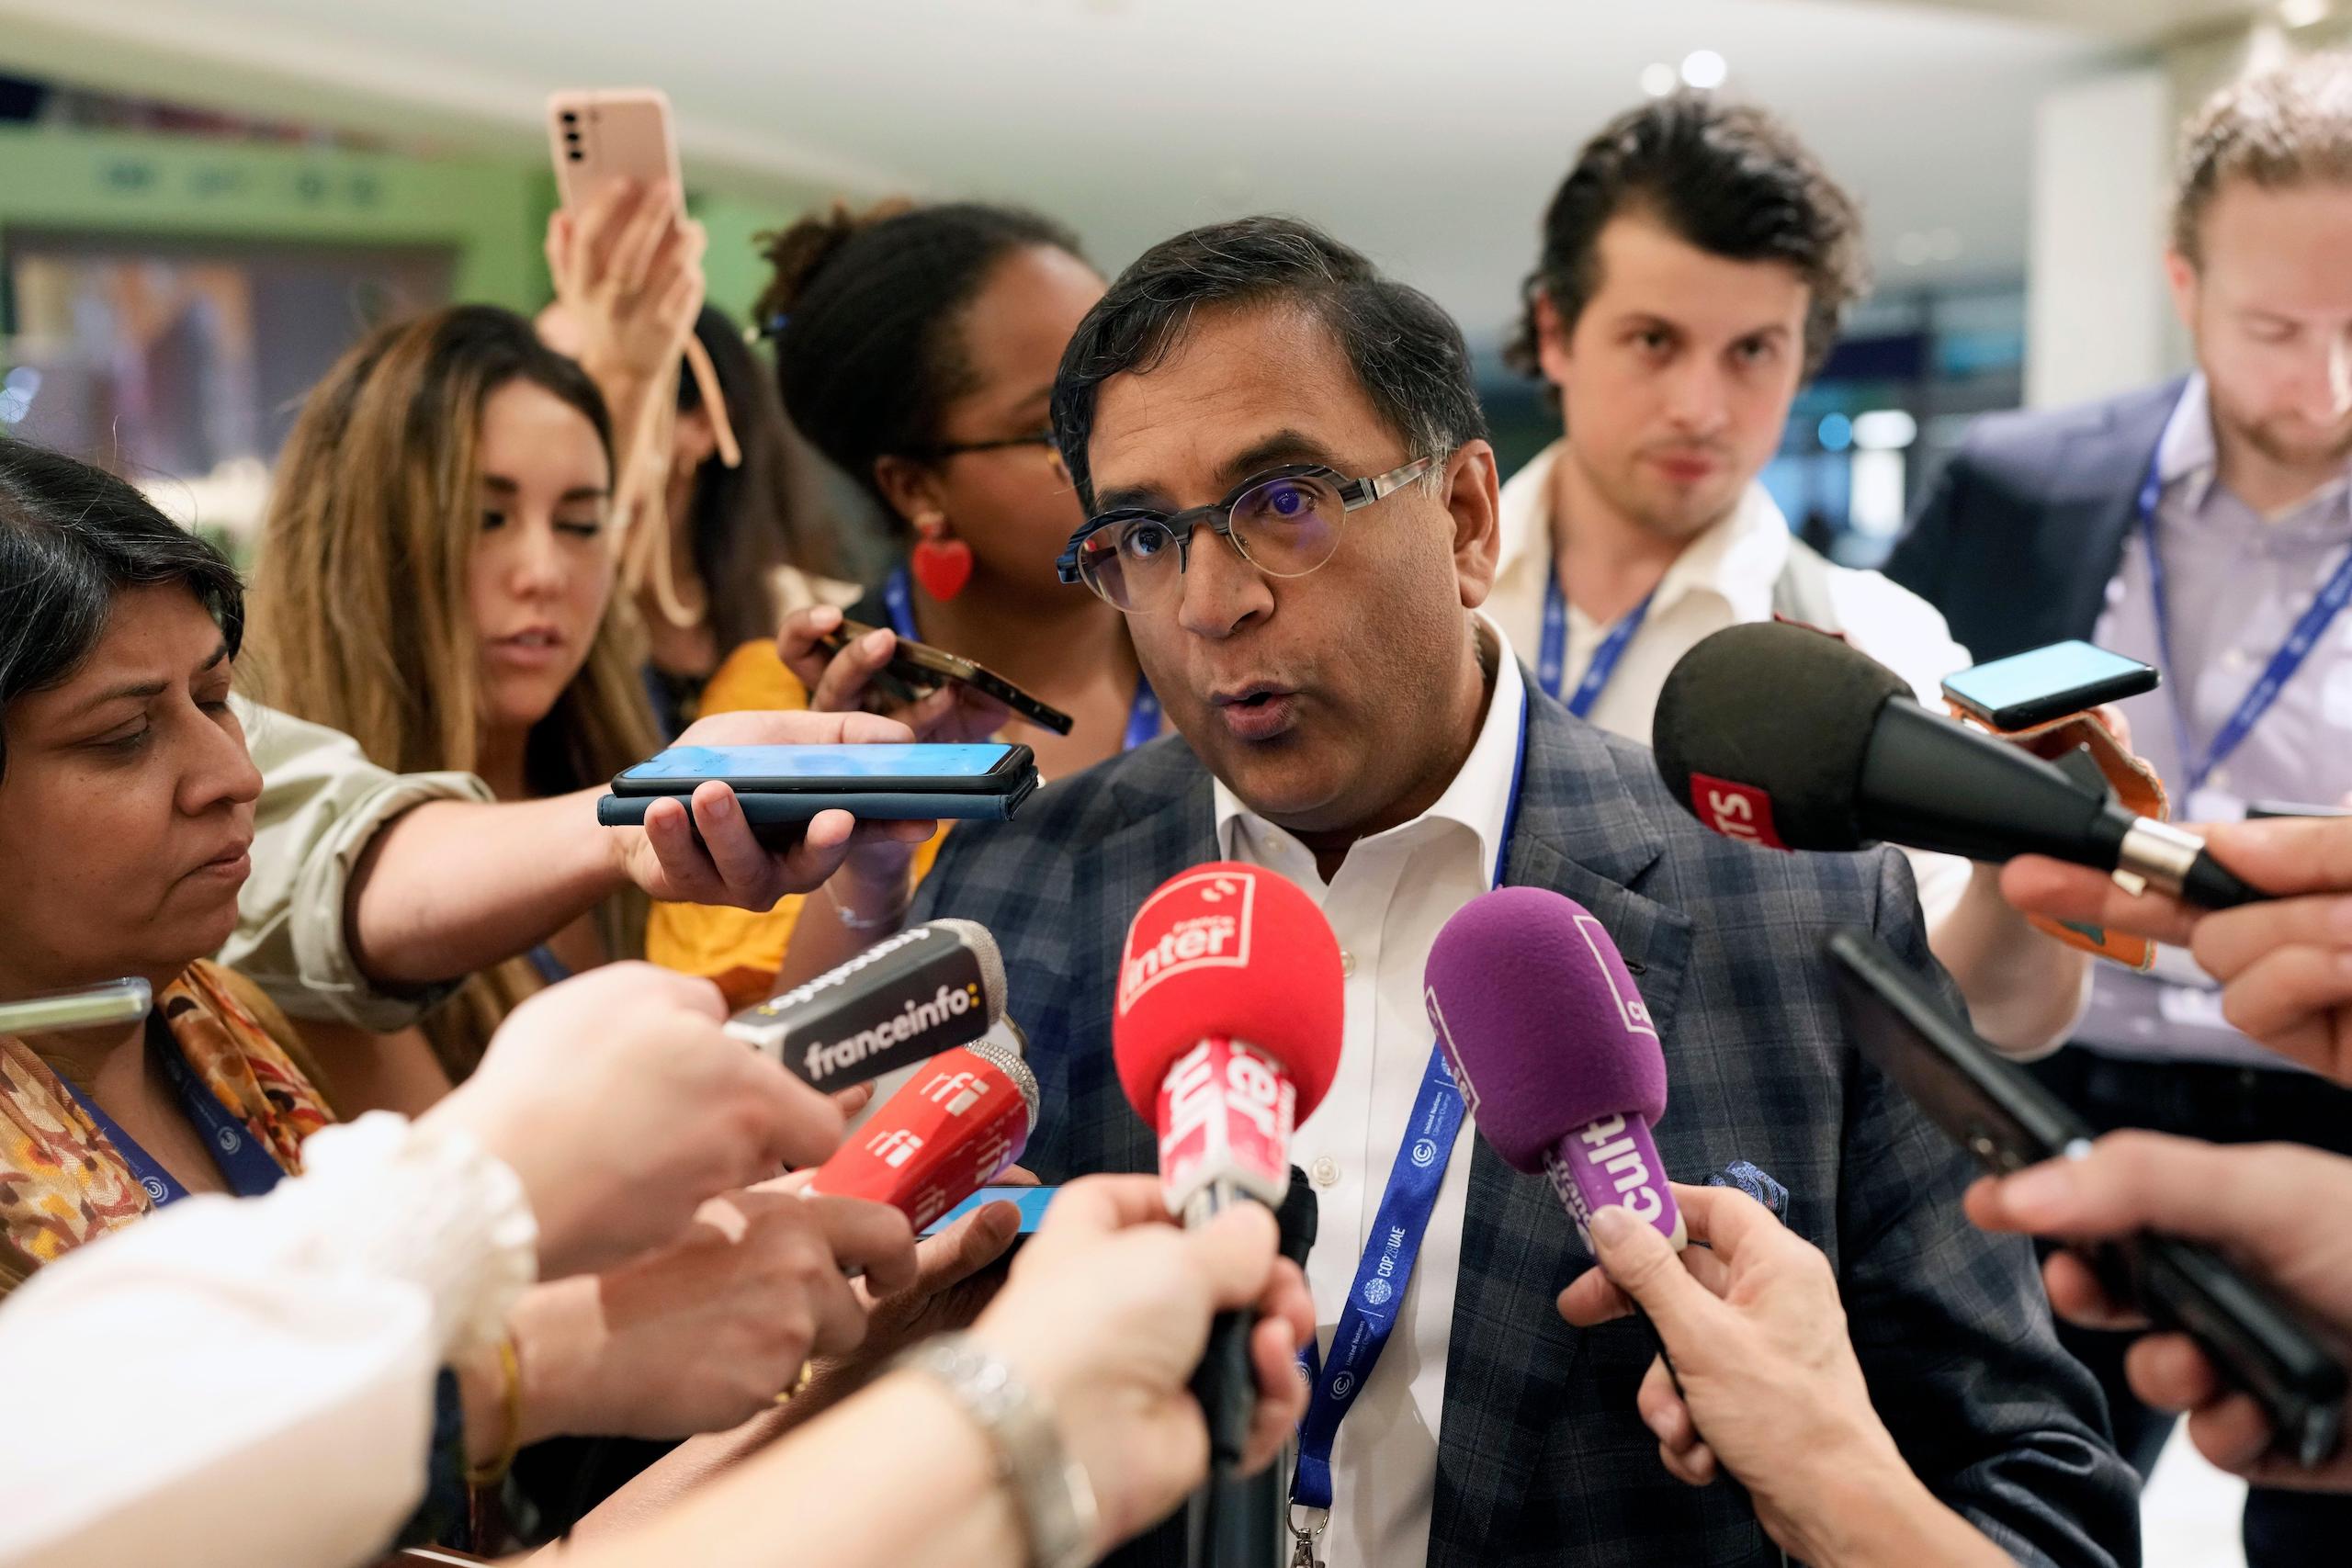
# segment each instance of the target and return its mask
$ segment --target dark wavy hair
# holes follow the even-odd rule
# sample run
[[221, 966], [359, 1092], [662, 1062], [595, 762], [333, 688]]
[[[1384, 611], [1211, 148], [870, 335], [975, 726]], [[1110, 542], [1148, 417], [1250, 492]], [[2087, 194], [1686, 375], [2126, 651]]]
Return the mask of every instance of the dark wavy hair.
[[[696, 569], [709, 596], [710, 624], [721, 649], [774, 637], [777, 623], [772, 584], [776, 570], [787, 566], [819, 576], [839, 575], [839, 551], [806, 457], [794, 449], [791, 429], [772, 378], [727, 315], [706, 306], [693, 329], [716, 374], [721, 399], [741, 450], [741, 463], [732, 469], [716, 459], [705, 463], [696, 476], [690, 508], [690, 536]], [[685, 413], [703, 407], [703, 390], [693, 374], [680, 373], [676, 407]]]
[[1860, 210], [1785, 124], [1762, 109], [1687, 91], [1652, 101], [1615, 118], [1585, 145], [1545, 211], [1541, 258], [1522, 286], [1522, 313], [1505, 356], [1514, 369], [1540, 378], [1536, 301], [1548, 298], [1566, 332], [1600, 287], [1598, 241], [1610, 220], [1632, 211], [1647, 215], [1703, 252], [1735, 261], [1778, 261], [1792, 265], [1809, 287], [1804, 372], [1809, 378], [1826, 362], [1848, 310], [1868, 287]]
[[754, 307], [754, 319], [775, 345], [777, 383], [786, 412], [808, 441], [889, 512], [875, 477], [876, 460], [886, 456], [922, 456], [938, 445], [944, 410], [973, 385], [961, 332], [964, 314], [1000, 262], [1018, 251], [1049, 247], [1085, 259], [1075, 235], [1053, 220], [1023, 209], [974, 203], [915, 206], [900, 199], [854, 213], [843, 204], [760, 239], [772, 277]]
[[[128, 481], [90, 465], [20, 440], [0, 437], [0, 712], [20, 697], [53, 687], [72, 677], [101, 641], [119, 594], [133, 587], [184, 585], [219, 624], [232, 659], [242, 647], [244, 626], [244, 590], [234, 568], [215, 547], [169, 520]], [[0, 728], [0, 777], [7, 765], [5, 728]]]

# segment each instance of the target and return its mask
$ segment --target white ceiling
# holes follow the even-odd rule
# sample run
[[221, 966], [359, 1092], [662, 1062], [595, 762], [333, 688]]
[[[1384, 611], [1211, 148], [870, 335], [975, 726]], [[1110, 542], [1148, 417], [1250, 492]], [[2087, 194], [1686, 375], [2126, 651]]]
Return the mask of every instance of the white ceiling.
[[2063, 20], [2065, 25], [2113, 39], [2133, 41], [2151, 41], [2235, 23], [2256, 12], [2278, 8], [2257, 0], [1931, 0], [1953, 7], [2046, 21]]
[[[538, 156], [540, 101], [559, 85], [658, 84], [677, 104], [688, 177], [758, 195], [843, 186], [1019, 198], [1076, 222], [1107, 266], [1181, 227], [1255, 209], [1308, 215], [1433, 291], [1483, 337], [1507, 319], [1534, 249], [1537, 216], [1575, 148], [1603, 118], [1637, 99], [1641, 68], [1706, 47], [1728, 58], [1732, 89], [1781, 109], [1866, 204], [1883, 284], [2009, 275], [2022, 270], [2032, 106], [2051, 85], [2092, 68], [2116, 46], [2083, 32], [1955, 8], [1826, 0], [0, 0], [0, 62], [76, 80], [527, 156]], [[1915, 268], [1895, 262], [1895, 237], [1937, 230], [1957, 236], [1958, 256]]]

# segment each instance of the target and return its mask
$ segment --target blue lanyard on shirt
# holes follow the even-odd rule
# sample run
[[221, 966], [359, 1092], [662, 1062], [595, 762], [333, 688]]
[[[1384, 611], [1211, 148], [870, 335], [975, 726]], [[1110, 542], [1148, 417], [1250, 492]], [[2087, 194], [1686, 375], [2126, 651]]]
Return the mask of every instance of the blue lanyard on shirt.
[[[1139, 677], [1123, 742], [1123, 750], [1133, 750], [1159, 737], [1162, 724], [1162, 709], [1148, 681]], [[893, 570], [884, 581], [884, 599], [894, 633], [909, 640], [920, 641], [913, 615], [908, 569], [901, 567]]]
[[2201, 752], [2193, 750], [2169, 639], [2166, 573], [2161, 557], [2155, 516], [2162, 493], [2159, 453], [2153, 457], [2137, 500], [2137, 521], [2146, 559], [2152, 613], [2169, 713], [2188, 791], [2194, 793], [2254, 729], [2352, 596], [2352, 547], [2348, 548], [2250, 689]]
[[[1333, 1506], [1332, 1453], [1340, 1427], [1370, 1378], [1393, 1331], [1464, 1118], [1464, 1101], [1434, 1040], [1430, 1061], [1374, 1220], [1371, 1245], [1361, 1259], [1336, 1330], [1328, 1364], [1312, 1341], [1300, 1354], [1313, 1392], [1299, 1430], [1299, 1450], [1290, 1494], [1294, 1506], [1328, 1510]], [[1518, 746], [1492, 884], [1502, 886], [1516, 821], [1526, 751], [1527, 705], [1523, 695]]]
[[[229, 1188], [240, 1197], [258, 1196], [270, 1190], [286, 1173], [274, 1157], [194, 1074], [166, 1026], [151, 1014], [146, 1035], [146, 1048], [155, 1055]], [[160, 1207], [188, 1196], [186, 1188], [93, 1101], [67, 1082], [67, 1089], [119, 1155], [153, 1205]]]
[[[1589, 716], [1634, 637], [1642, 626], [1655, 596], [1655, 591], [1609, 629], [1593, 655], [1575, 693], [1566, 700], [1570, 713], [1581, 719]], [[1547, 578], [1538, 675], [1544, 693], [1556, 700], [1561, 698], [1567, 634], [1567, 606], [1555, 572]]]

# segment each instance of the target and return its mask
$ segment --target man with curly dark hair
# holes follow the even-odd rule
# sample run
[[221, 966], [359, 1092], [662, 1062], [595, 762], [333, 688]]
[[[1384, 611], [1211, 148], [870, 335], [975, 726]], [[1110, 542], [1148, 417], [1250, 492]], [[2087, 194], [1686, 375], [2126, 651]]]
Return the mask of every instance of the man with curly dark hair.
[[[1619, 115], [1586, 144], [1544, 213], [1540, 260], [1527, 282], [1510, 362], [1544, 383], [1566, 433], [1502, 488], [1501, 553], [1488, 611], [1532, 660], [1545, 691], [1596, 725], [1645, 744], [1665, 674], [1698, 641], [1728, 625], [1781, 616], [1839, 633], [1911, 682], [1922, 701], [1939, 707], [1939, 682], [1972, 661], [1928, 604], [1875, 573], [1836, 567], [1797, 537], [1758, 477], [1778, 451], [1795, 392], [1826, 362], [1844, 314], [1866, 283], [1857, 207], [1784, 124], [1763, 109], [1703, 94], [1676, 94]], [[1934, 952], [1961, 986], [1978, 1030], [2002, 1047], [2030, 1055], [2056, 1045], [2080, 1008], [2085, 960], [2035, 932], [2001, 900], [1993, 874], [1950, 855], [1911, 855]]]

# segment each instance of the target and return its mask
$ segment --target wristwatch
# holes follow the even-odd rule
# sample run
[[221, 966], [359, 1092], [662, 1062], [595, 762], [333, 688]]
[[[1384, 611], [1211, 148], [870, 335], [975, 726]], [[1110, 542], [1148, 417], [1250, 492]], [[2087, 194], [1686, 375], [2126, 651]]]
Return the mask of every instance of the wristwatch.
[[928, 1339], [899, 1355], [895, 1365], [924, 1375], [946, 1391], [986, 1433], [997, 1455], [999, 1476], [1010, 1489], [1023, 1519], [1033, 1568], [1083, 1568], [1094, 1562], [1100, 1511], [1087, 1471], [1067, 1454], [1047, 1402], [1023, 1384], [1007, 1362], [967, 1335], [958, 1333]]

